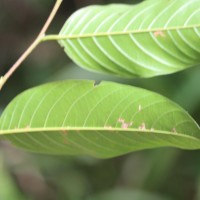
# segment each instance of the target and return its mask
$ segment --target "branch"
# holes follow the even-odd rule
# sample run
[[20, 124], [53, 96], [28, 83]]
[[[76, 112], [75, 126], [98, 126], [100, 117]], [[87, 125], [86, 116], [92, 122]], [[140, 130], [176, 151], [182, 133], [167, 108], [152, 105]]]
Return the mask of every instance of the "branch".
[[56, 0], [56, 2], [47, 20], [42, 29], [37, 37], [34, 41], [28, 48], [14, 64], [4, 76], [0, 77], [0, 91], [6, 82], [15, 71], [28, 56], [38, 45], [42, 40], [42, 39], [45, 35], [46, 32], [48, 28], [55, 16], [63, 0]]

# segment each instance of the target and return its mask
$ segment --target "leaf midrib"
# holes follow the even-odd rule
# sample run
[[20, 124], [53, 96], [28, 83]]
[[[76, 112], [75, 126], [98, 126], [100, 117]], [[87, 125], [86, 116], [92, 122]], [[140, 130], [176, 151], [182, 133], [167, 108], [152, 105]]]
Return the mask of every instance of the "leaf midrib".
[[61, 127], [63, 128], [57, 127], [52, 127], [46, 128], [42, 127], [40, 128], [20, 128], [5, 130], [0, 130], [0, 135], [7, 135], [24, 133], [28, 133], [43, 132], [63, 132], [76, 131], [80, 132], [83, 131], [96, 131], [115, 132], [138, 132], [142, 134], [143, 133], [148, 133], [163, 134], [167, 135], [183, 137], [199, 141], [200, 139], [200, 138], [195, 137], [176, 132], [177, 133], [167, 131], [159, 130], [151, 130], [149, 129], [143, 130], [131, 128], [126, 129], [118, 128], [110, 128], [92, 127]]
[[164, 27], [159, 28], [145, 29], [136, 30], [122, 31], [104, 32], [92, 33], [76, 34], [72, 35], [62, 35], [62, 33], [59, 34], [61, 35], [47, 35], [42, 38], [41, 41], [55, 40], [72, 39], [84, 38], [97, 37], [111, 36], [124, 35], [135, 34], [146, 33], [150, 33], [158, 31], [164, 32], [169, 31], [185, 30], [188, 29], [200, 28], [200, 24], [193, 24], [195, 25], [183, 26], [178, 26], [163, 28]]

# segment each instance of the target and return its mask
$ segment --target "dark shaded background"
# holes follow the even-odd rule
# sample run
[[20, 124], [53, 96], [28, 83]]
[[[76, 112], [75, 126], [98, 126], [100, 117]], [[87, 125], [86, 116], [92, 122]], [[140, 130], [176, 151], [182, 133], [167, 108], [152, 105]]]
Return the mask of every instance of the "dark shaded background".
[[[5, 200], [22, 200], [26, 199], [35, 200], [131, 200], [160, 200], [164, 199], [175, 200], [200, 200], [200, 151], [186, 151], [170, 148], [163, 148], [152, 150], [147, 150], [133, 153], [112, 159], [100, 160], [85, 156], [74, 157], [66, 156], [61, 156], [41, 155], [25, 152], [15, 148], [6, 143], [0, 143], [0, 199]], [[88, 72], [81, 69], [70, 61], [56, 42], [48, 42], [40, 45], [21, 66], [7, 83], [0, 95], [0, 113], [12, 99], [15, 96], [26, 89], [52, 80], [71, 79], [80, 79], [111, 80], [124, 83], [131, 84], [163, 94], [176, 102], [184, 108], [200, 123], [200, 93], [199, 89], [200, 81], [200, 67], [195, 67], [175, 74], [148, 79], [136, 79], [132, 80], [120, 79]], [[54, 2], [53, 0], [0, 0], [0, 74], [3, 75], [29, 45], [37, 35], [49, 14]], [[71, 13], [81, 7], [92, 4], [105, 4], [113, 2], [136, 3], [140, 1], [128, 0], [124, 1], [116, 0], [64, 0], [60, 9], [48, 32], [52, 34], [58, 32]]]

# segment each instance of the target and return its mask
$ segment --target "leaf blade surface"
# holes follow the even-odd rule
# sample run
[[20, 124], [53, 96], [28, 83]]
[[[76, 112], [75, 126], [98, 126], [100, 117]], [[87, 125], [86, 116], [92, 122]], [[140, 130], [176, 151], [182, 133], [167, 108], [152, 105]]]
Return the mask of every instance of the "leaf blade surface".
[[73, 14], [66, 22], [59, 35], [68, 38], [59, 41], [60, 45], [63, 46], [65, 51], [69, 57], [81, 67], [94, 71], [108, 73], [128, 77], [150, 77], [165, 74], [173, 73], [182, 70], [200, 63], [200, 9], [200, 0], [194, 0], [189, 1], [181, 0], [175, 0], [171, 1], [165, 0], [159, 1], [145, 1], [137, 5], [113, 4], [106, 6], [91, 6], [81, 9]]
[[181, 108], [166, 98], [152, 92], [134, 87], [108, 82], [103, 82], [97, 86], [91, 81], [78, 81], [73, 80], [46, 84], [26, 91], [14, 99], [8, 106], [2, 115], [0, 121], [0, 134], [3, 138], [11, 141], [16, 145], [24, 149], [36, 152], [55, 154], [86, 154], [102, 158], [118, 156], [129, 152], [143, 149], [160, 147], [165, 146], [172, 146], [185, 149], [196, 149], [200, 148], [200, 131], [199, 127], [193, 119]]

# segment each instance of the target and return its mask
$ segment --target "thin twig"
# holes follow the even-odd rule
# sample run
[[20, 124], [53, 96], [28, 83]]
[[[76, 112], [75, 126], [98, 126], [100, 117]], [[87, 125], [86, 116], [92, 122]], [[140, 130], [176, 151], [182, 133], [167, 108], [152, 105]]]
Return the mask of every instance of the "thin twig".
[[28, 48], [14, 64], [9, 70], [3, 77], [0, 77], [0, 91], [6, 82], [15, 71], [28, 56], [36, 47], [42, 40], [43, 36], [44, 37], [47, 30], [49, 26], [56, 14], [63, 0], [57, 0], [47, 20], [42, 29], [37, 37], [34, 41]]

